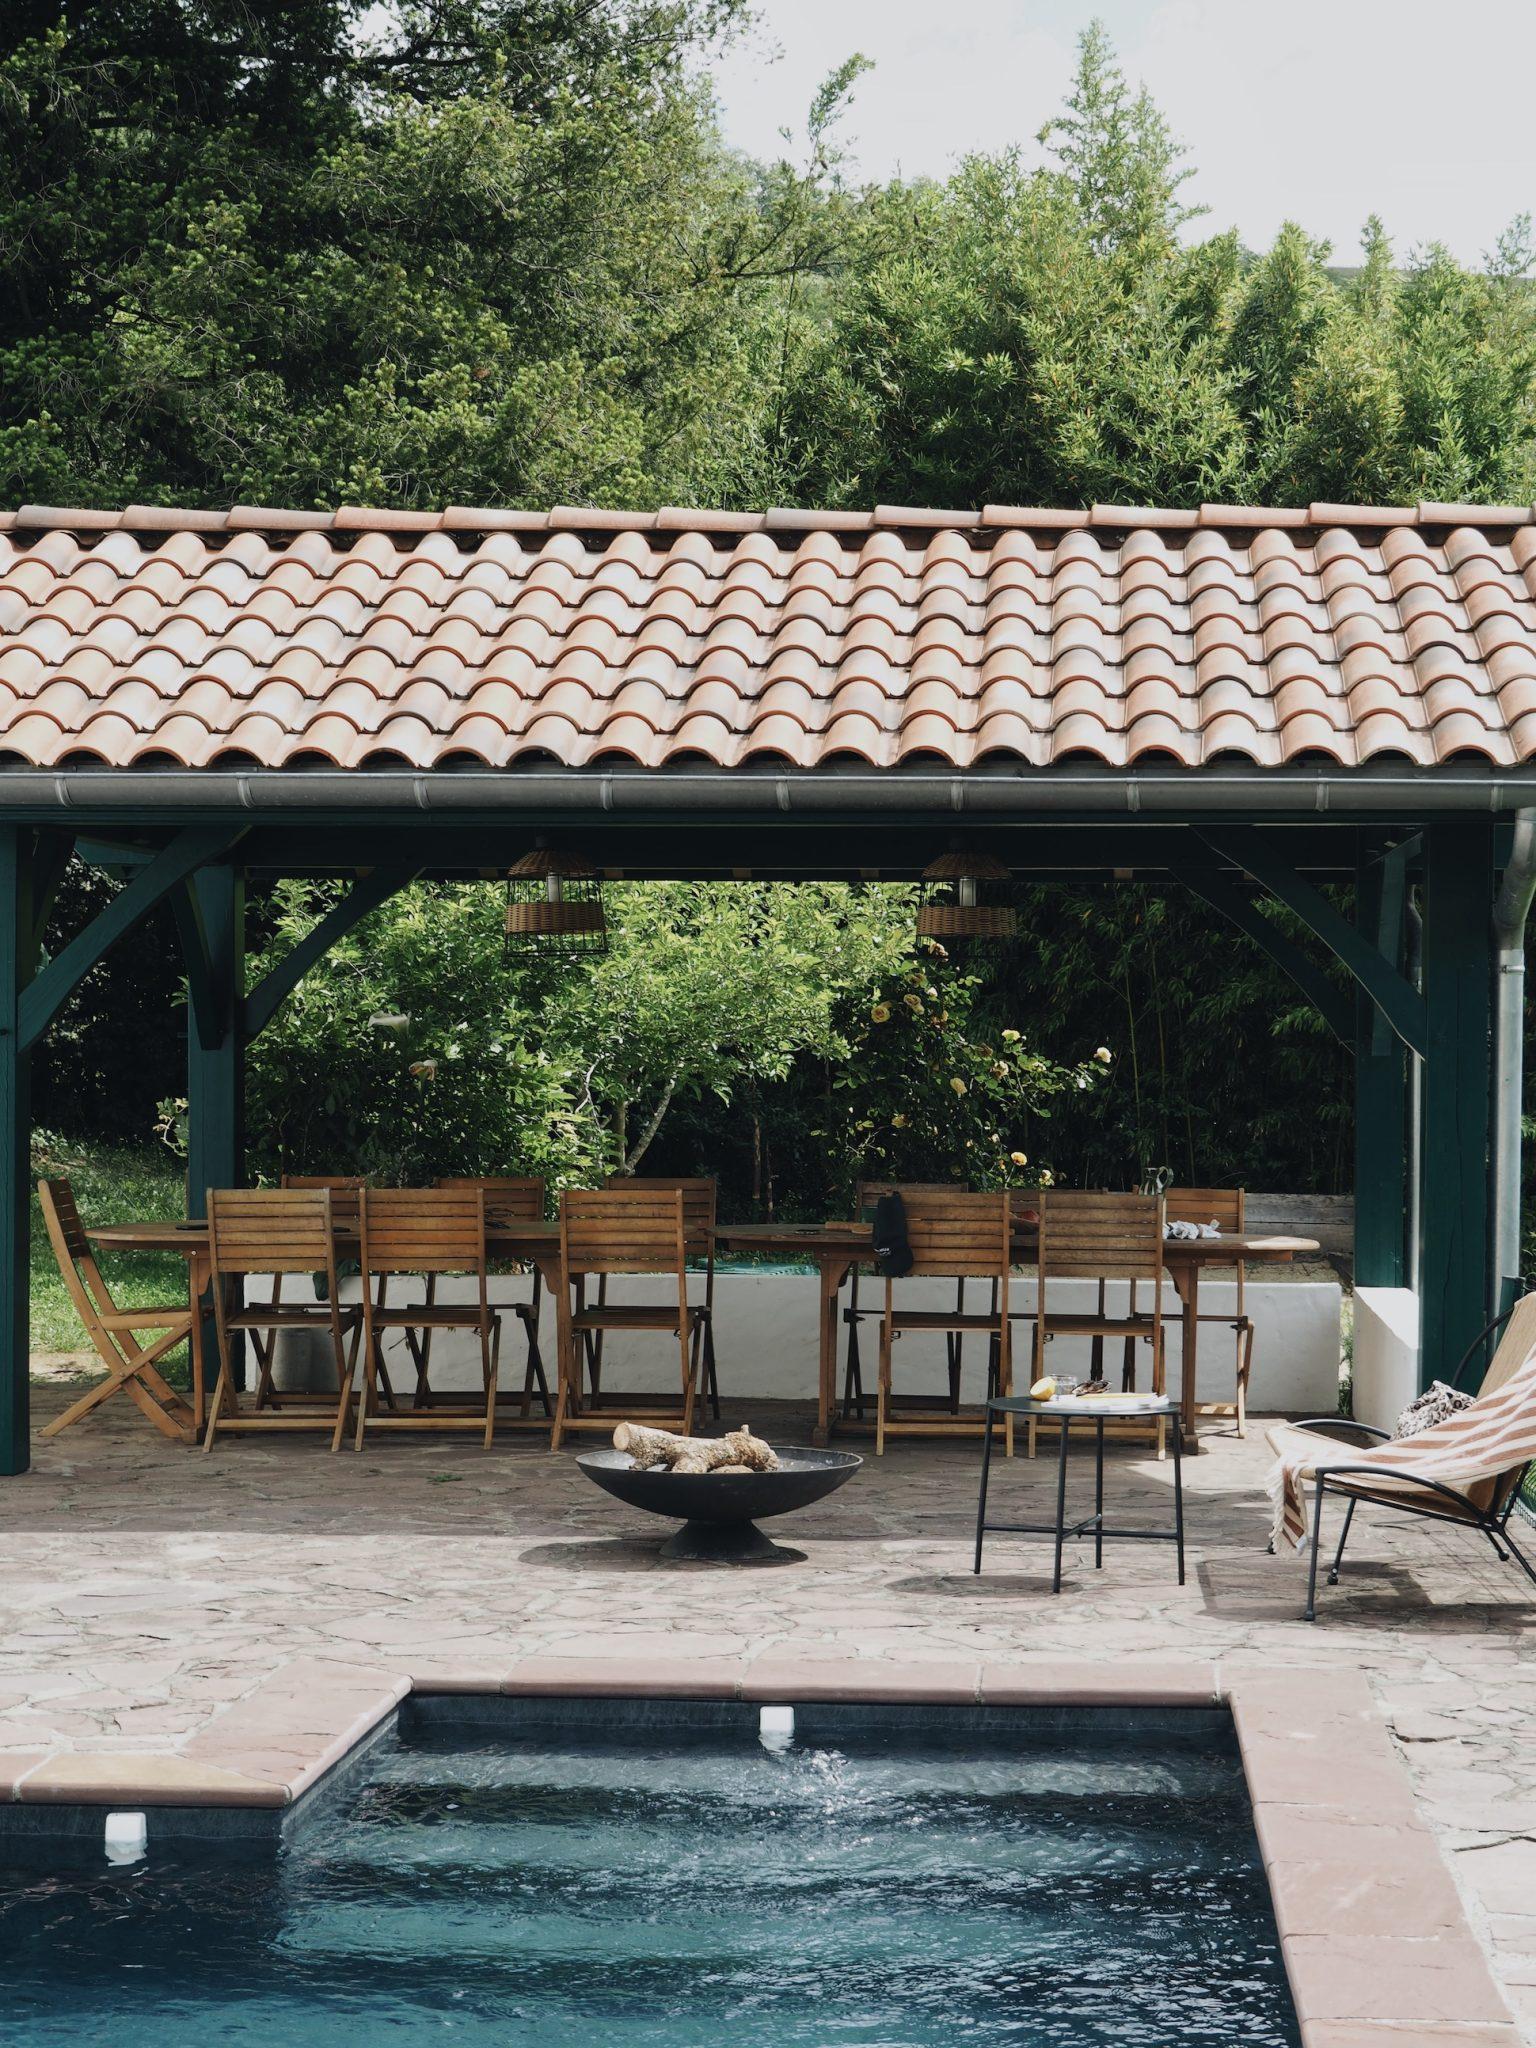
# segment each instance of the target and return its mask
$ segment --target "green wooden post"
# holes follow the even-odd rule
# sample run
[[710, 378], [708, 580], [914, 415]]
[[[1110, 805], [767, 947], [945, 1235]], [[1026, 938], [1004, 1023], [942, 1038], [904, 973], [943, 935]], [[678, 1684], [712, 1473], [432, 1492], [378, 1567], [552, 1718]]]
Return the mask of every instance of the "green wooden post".
[[[1404, 1047], [1358, 982], [1355, 991], [1355, 1163], [1354, 1280], [1360, 1286], [1399, 1287], [1406, 1283], [1408, 1202], [1407, 1057]], [[1357, 928], [1372, 936], [1391, 965], [1400, 967], [1404, 895], [1404, 865], [1388, 857], [1361, 860], [1356, 884]]]
[[20, 999], [35, 966], [37, 941], [32, 904], [32, 833], [22, 827], [0, 826], [0, 1475], [25, 1473], [30, 1463], [29, 1320], [30, 1310], [30, 1053], [21, 1036]]
[[[188, 914], [180, 917], [191, 987], [187, 1026], [188, 1082], [188, 1141], [187, 1204], [189, 1218], [206, 1215], [206, 1190], [242, 1185], [245, 1170], [243, 1001], [244, 995], [244, 878], [228, 865], [200, 869], [190, 878]], [[211, 1314], [204, 1317], [202, 1337], [210, 1384], [217, 1360], [217, 1336]]]
[[1494, 853], [1492, 820], [1438, 823], [1425, 831], [1426, 877], [1423, 929], [1424, 989], [1427, 1011], [1420, 1195], [1421, 1291], [1421, 1384], [1449, 1376], [1489, 1318], [1492, 929]]
[[[202, 934], [208, 1000], [188, 1006], [188, 1213], [192, 1218], [206, 1215], [206, 1189], [241, 1185], [244, 1173], [244, 1042], [241, 1019], [244, 990], [244, 879], [230, 866], [215, 866], [197, 871], [189, 883]], [[189, 978], [199, 973], [199, 963], [188, 960]]]

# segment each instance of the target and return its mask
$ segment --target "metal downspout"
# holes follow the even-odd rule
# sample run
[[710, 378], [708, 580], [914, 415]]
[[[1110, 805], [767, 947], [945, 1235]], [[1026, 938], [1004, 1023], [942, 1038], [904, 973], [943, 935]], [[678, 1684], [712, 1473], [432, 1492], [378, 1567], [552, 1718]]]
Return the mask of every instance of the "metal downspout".
[[1516, 811], [1512, 847], [1492, 913], [1495, 954], [1493, 1041], [1494, 1088], [1491, 1159], [1493, 1212], [1491, 1297], [1497, 1310], [1505, 1308], [1509, 1291], [1521, 1272], [1522, 1096], [1526, 922], [1536, 890], [1536, 809]]

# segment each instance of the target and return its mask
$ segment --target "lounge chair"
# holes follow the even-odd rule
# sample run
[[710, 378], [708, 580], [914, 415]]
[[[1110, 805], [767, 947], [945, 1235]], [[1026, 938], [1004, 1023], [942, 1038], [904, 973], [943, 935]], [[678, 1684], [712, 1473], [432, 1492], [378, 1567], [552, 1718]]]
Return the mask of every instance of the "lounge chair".
[[[1536, 1571], [1510, 1533], [1510, 1522], [1533, 1459], [1527, 1459], [1494, 1476], [1457, 1486], [1385, 1464], [1333, 1464], [1315, 1472], [1303, 1465], [1301, 1476], [1313, 1486], [1311, 1558], [1305, 1620], [1315, 1621], [1322, 1510], [1325, 1495], [1335, 1493], [1345, 1499], [1345, 1515], [1327, 1582], [1336, 1585], [1357, 1506], [1364, 1504], [1465, 1527], [1485, 1537], [1503, 1562], [1515, 1561], [1535, 1586]], [[1459, 1363], [1451, 1384], [1460, 1385], [1502, 1325], [1502, 1333], [1477, 1390], [1479, 1398], [1495, 1393], [1522, 1367], [1536, 1346], [1536, 1294], [1526, 1294], [1481, 1333]], [[1366, 1449], [1391, 1440], [1389, 1433], [1342, 1417], [1323, 1417], [1275, 1427], [1267, 1438], [1279, 1458], [1292, 1459], [1310, 1443], [1332, 1442]], [[1469, 1419], [1478, 1411], [1463, 1411]]]

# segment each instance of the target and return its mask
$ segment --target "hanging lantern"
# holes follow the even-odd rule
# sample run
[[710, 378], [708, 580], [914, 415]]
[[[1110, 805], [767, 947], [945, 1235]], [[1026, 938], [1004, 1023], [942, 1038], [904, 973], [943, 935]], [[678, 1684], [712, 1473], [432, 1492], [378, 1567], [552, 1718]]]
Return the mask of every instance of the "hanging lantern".
[[971, 852], [952, 852], [933, 861], [924, 871], [922, 896], [917, 919], [917, 935], [942, 941], [967, 939], [1004, 940], [1017, 935], [1017, 912], [1011, 903], [998, 899], [1012, 878], [1006, 865], [989, 855]]
[[505, 928], [508, 949], [607, 951], [607, 928], [600, 883], [595, 869], [580, 854], [540, 846], [523, 857], [508, 870]]

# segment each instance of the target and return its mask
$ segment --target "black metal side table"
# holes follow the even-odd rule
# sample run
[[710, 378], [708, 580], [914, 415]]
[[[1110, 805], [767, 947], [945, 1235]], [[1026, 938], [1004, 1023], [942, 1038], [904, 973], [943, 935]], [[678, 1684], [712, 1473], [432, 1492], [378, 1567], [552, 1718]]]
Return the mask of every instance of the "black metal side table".
[[[1093, 1530], [1096, 1569], [1102, 1569], [1104, 1539], [1166, 1541], [1176, 1545], [1179, 1585], [1185, 1584], [1182, 1466], [1183, 1440], [1179, 1402], [1169, 1397], [1128, 1397], [1122, 1407], [1116, 1401], [1074, 1398], [1035, 1400], [1023, 1395], [988, 1400], [977, 1518], [974, 1571], [980, 1574], [985, 1533], [1031, 1533], [1055, 1537], [1053, 1593], [1060, 1594], [1064, 1539]], [[1172, 1529], [1132, 1529], [1104, 1524], [1104, 1454], [1106, 1422], [1132, 1417], [1170, 1420], [1174, 1487], [1174, 1520]], [[993, 1439], [991, 1417], [1011, 1415], [1059, 1422], [1059, 1456], [1055, 1523], [1033, 1524], [987, 1521], [986, 1512]], [[1069, 1525], [1065, 1519], [1069, 1439], [1073, 1425], [1095, 1429], [1095, 1513]]]

